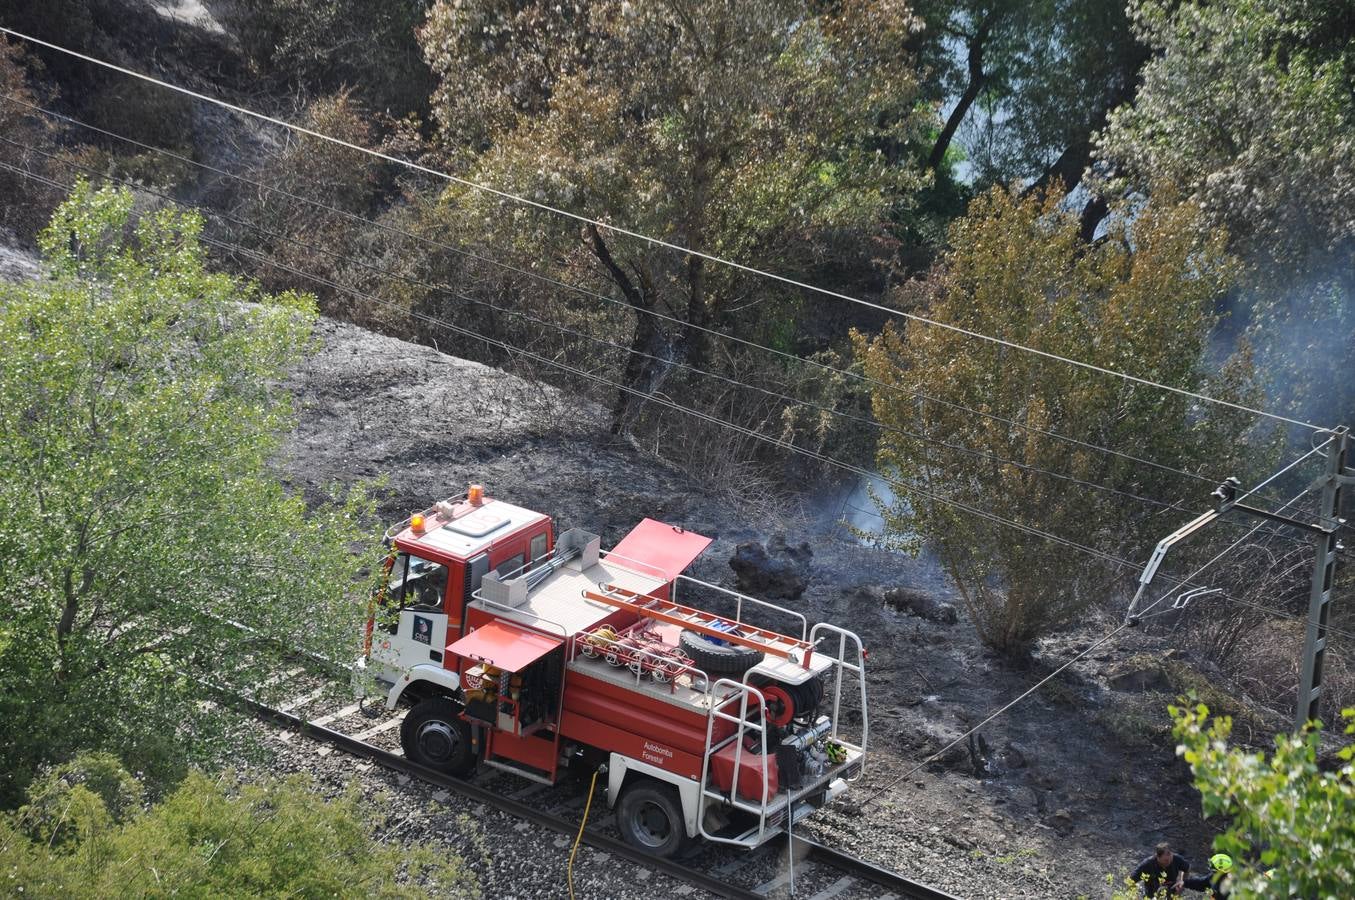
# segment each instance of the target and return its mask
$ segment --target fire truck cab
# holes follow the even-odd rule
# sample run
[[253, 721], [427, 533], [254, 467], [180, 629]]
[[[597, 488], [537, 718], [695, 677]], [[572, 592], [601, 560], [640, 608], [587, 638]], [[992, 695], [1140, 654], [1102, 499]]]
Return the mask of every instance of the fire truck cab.
[[572, 766], [605, 770], [606, 798], [625, 840], [656, 855], [670, 856], [695, 837], [753, 848], [831, 800], [862, 772], [868, 735], [864, 650], [856, 634], [828, 623], [809, 624], [803, 615], [681, 574], [711, 539], [645, 518], [611, 551], [602, 550], [598, 536], [576, 528], [555, 537], [550, 517], [484, 495], [474, 484], [468, 493], [411, 516], [388, 531], [387, 576], [368, 625], [367, 667], [386, 688], [386, 705], [410, 704], [400, 732], [404, 755], [416, 762], [453, 775], [467, 775], [479, 765], [506, 770], [527, 779], [553, 785]]

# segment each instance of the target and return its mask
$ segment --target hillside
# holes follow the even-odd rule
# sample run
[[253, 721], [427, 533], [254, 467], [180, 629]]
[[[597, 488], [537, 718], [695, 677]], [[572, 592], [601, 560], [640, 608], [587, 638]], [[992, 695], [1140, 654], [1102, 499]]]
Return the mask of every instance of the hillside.
[[[895, 785], [858, 815], [854, 807], [1021, 691], [1056, 664], [1105, 630], [1107, 623], [1093, 623], [1047, 640], [1030, 671], [1015, 670], [982, 648], [963, 619], [951, 625], [909, 614], [883, 601], [892, 588], [943, 603], [954, 598], [934, 563], [862, 547], [838, 526], [787, 512], [797, 506], [821, 509], [833, 498], [804, 493], [776, 510], [745, 508], [627, 443], [609, 439], [602, 416], [560, 393], [487, 367], [328, 320], [321, 327], [325, 347], [298, 372], [294, 382], [301, 419], [284, 468], [295, 484], [312, 490], [328, 482], [387, 477], [381, 511], [392, 521], [478, 480], [493, 494], [553, 514], [562, 527], [583, 526], [613, 541], [647, 515], [717, 538], [693, 570], [697, 577], [735, 586], [728, 560], [739, 543], [783, 536], [788, 544], [809, 543], [808, 590], [793, 604], [811, 618], [847, 624], [863, 636], [869, 649], [873, 754], [865, 776], [839, 806], [811, 825], [823, 839], [965, 896], [1024, 897], [1100, 896], [1107, 872], [1119, 871], [1159, 840], [1171, 840], [1192, 857], [1207, 856], [1209, 833], [1198, 820], [1198, 801], [1163, 729], [1170, 686], [1140, 656], [1155, 646], [1135, 636], [1102, 651], [981, 731], [993, 753], [995, 774], [976, 778], [964, 743], [931, 767]], [[1108, 691], [1104, 673], [1144, 670], [1142, 679], [1122, 678], [1130, 693]]]

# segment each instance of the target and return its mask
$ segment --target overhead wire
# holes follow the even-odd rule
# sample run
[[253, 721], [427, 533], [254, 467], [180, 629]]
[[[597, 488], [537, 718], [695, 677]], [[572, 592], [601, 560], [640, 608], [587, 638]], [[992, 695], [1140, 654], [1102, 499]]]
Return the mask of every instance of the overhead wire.
[[[891, 483], [890, 479], [850, 463], [682, 405], [629, 387], [483, 334], [425, 314], [409, 312], [415, 318], [512, 353], [516, 353], [546, 365], [636, 396], [643, 402], [654, 403], [689, 415], [714, 425], [727, 428], [778, 447], [857, 474]], [[1132, 625], [1121, 623], [1012, 700], [1002, 706], [958, 738], [870, 795], [860, 805], [865, 806], [920, 770], [973, 733], [1009, 710], [1075, 663]], [[974, 516], [1048, 540], [1110, 563], [1121, 569], [1140, 570], [1138, 565], [1071, 540], [923, 490], [915, 489], [917, 493], [939, 503], [957, 508]], [[391, 302], [372, 294], [290, 266], [268, 256], [231, 243], [203, 236], [202, 242], [230, 253], [239, 253], [258, 262], [379, 304], [400, 308]], [[1195, 587], [1190, 581], [1246, 540], [1266, 523], [1261, 522], [1223, 551], [1183, 578], [1163, 575], [1163, 580], [1175, 583], [1173, 587], [1143, 609], [1140, 620], [1180, 588]], [[72, 187], [0, 161], [0, 167], [64, 191]], [[1249, 496], [1319, 450], [1319, 446], [1243, 494]], [[1279, 509], [1285, 509], [1306, 493], [1306, 489]], [[1328, 632], [1350, 636], [1354, 635], [1329, 627]], [[1236, 600], [1223, 594], [1221, 599]]]
[[[1134, 626], [1131, 622], [1123, 622], [1067, 660], [1016, 697], [1001, 706], [962, 734], [909, 769], [874, 791], [858, 804], [858, 809], [867, 806], [938, 759], [947, 752], [1017, 705], [1060, 674], [1123, 631]], [[1241, 544], [1266, 523], [1259, 523], [1246, 534], [1227, 548], [1193, 571], [1178, 583], [1178, 587], [1199, 575]], [[1168, 591], [1143, 609], [1145, 615], [1172, 595], [1173, 591]], [[1276, 512], [1282, 511], [1308, 492], [1304, 489]], [[1355, 634], [1338, 630], [1328, 626], [1326, 631], [1354, 638]], [[1241, 602], [1224, 594], [1219, 597], [1234, 602]], [[1268, 610], [1279, 615], [1287, 615], [1279, 611]]]
[[[285, 264], [263, 253], [203, 235], [202, 242], [234, 254], [238, 253], [265, 265], [271, 266], [333, 289], [392, 308], [428, 324], [443, 328], [500, 349], [507, 353], [522, 355], [540, 364], [558, 369], [666, 408], [698, 418], [718, 427], [725, 427], [784, 450], [790, 451], [865, 478], [879, 479], [894, 488], [904, 487], [900, 483], [860, 466], [706, 413], [613, 381], [442, 319], [413, 311], [373, 294]], [[1065, 546], [1123, 569], [1138, 571], [1141, 567], [1137, 564], [1054, 533], [1042, 530], [915, 486], [907, 486], [912, 493], [994, 523]], [[1296, 463], [1291, 464], [1242, 496], [1247, 496], [1293, 467]], [[32, 172], [0, 162], [4, 168], [22, 175], [34, 177]], [[37, 178], [50, 186], [69, 191], [71, 186], [44, 178]], [[159, 195], [154, 190], [130, 182], [122, 181], [127, 187]], [[473, 302], [477, 299], [446, 287], [450, 295]], [[1306, 453], [1299, 461], [1320, 450], [1320, 446]], [[180, 206], [187, 206], [179, 201], [158, 195]], [[81, 165], [62, 160], [68, 165], [83, 169]], [[0, 142], [15, 143], [0, 136]], [[114, 177], [98, 175], [103, 178], [120, 181]]]
[[824, 296], [848, 302], [883, 313], [1091, 371], [1204, 402], [1316, 431], [1323, 430], [1322, 426], [1122, 372], [886, 306], [676, 244], [598, 219], [569, 211], [498, 188], [454, 175], [357, 144], [184, 87], [0, 25], [0, 32], [107, 69], [243, 115], [477, 191], [634, 239]]
[[[754, 439], [860, 476], [876, 478], [897, 486], [895, 482], [865, 468], [823, 453], [675, 402], [661, 396], [648, 393], [434, 316], [409, 310], [384, 298], [316, 274], [302, 270], [257, 251], [204, 235], [199, 239], [204, 243], [234, 254], [238, 254], [329, 288], [397, 310], [418, 320], [534, 361], [538, 363], [628, 394], [641, 400], [688, 415], [718, 427], [724, 427]], [[1067, 547], [1123, 568], [1138, 569], [1136, 564], [1064, 537], [919, 488], [909, 488], [916, 494], [975, 516]], [[0, 161], [0, 167], [43, 182], [57, 189], [69, 191], [71, 186], [36, 175], [21, 168]]]
[[[0, 98], [48, 116], [226, 178], [238, 181], [264, 191], [277, 194], [356, 223], [401, 236], [563, 289], [621, 307], [637, 315], [642, 315], [705, 334], [886, 390], [1001, 423], [1029, 433], [1042, 435], [1080, 447], [1204, 483], [1216, 485], [1223, 480], [1169, 465], [973, 408], [813, 359], [803, 357], [695, 323], [689, 323], [651, 308], [643, 307], [488, 256], [348, 211], [182, 155], [170, 150], [145, 143], [29, 102], [0, 91]], [[1155, 501], [1170, 506], [1165, 501]]]
[[1179, 502], [1168, 502], [969, 447], [832, 408], [676, 360], [670, 360], [544, 319], [524, 311], [507, 307], [458, 291], [450, 286], [431, 282], [400, 272], [391, 271], [296, 237], [220, 211], [189, 205], [166, 193], [130, 180], [107, 174], [38, 148], [0, 136], [0, 142], [30, 153], [34, 153], [71, 169], [121, 185], [182, 207], [196, 209], [210, 216], [349, 264], [386, 278], [401, 280], [575, 337], [591, 341], [624, 353], [673, 366], [734, 386], [755, 391], [780, 401], [958, 452], [1150, 505], [1166, 510], [1187, 511]]

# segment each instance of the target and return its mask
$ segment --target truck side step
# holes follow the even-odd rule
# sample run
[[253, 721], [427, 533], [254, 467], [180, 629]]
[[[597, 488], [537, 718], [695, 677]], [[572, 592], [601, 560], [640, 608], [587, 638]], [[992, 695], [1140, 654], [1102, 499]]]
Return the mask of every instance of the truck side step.
[[527, 767], [492, 759], [483, 759], [482, 764], [550, 787], [554, 782], [551, 778]]

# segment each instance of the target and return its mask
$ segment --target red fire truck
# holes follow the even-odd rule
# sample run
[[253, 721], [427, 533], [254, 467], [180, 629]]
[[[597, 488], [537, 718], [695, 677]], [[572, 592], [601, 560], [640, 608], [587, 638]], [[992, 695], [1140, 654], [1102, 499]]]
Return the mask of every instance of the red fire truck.
[[368, 626], [367, 667], [386, 686], [386, 707], [411, 706], [400, 728], [404, 754], [415, 762], [459, 776], [486, 765], [551, 785], [571, 766], [605, 769], [606, 798], [627, 841], [656, 855], [669, 856], [696, 837], [753, 848], [833, 799], [861, 774], [868, 733], [864, 651], [856, 634], [828, 623], [809, 624], [802, 614], [681, 574], [711, 539], [646, 518], [610, 551], [602, 551], [598, 536], [576, 528], [555, 536], [550, 517], [488, 496], [474, 484], [470, 491], [410, 517], [388, 531], [387, 578]]

